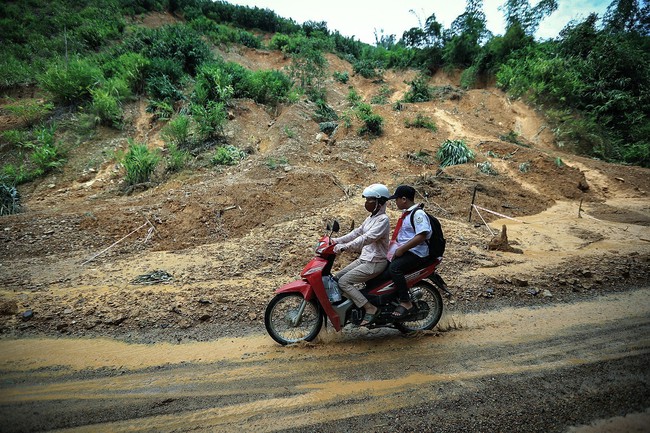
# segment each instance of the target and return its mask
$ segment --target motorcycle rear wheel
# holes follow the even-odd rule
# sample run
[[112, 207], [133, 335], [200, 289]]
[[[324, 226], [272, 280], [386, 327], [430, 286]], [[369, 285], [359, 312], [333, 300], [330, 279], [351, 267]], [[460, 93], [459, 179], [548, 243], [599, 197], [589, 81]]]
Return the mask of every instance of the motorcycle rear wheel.
[[[275, 296], [269, 303], [265, 312], [265, 326], [267, 331], [272, 338], [281, 345], [285, 345], [302, 341], [312, 341], [320, 332], [323, 322], [323, 311], [316, 303], [305, 301], [301, 295], [296, 293], [282, 293]], [[298, 317], [303, 300], [305, 303], [305, 307], [300, 317]]]
[[443, 308], [443, 303], [442, 298], [438, 290], [432, 285], [424, 281], [421, 281], [409, 289], [411, 299], [419, 304], [426, 303], [429, 309], [427, 316], [420, 320], [399, 322], [395, 324], [397, 329], [404, 333], [433, 329], [437, 324], [442, 316]]

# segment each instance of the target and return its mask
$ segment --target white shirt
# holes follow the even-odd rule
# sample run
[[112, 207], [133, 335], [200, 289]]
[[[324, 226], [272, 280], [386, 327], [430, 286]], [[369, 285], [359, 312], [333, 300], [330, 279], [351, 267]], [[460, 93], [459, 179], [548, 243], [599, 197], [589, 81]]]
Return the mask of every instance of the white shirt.
[[[416, 203], [402, 213], [410, 213], [404, 218], [396, 240], [399, 245], [402, 245], [406, 243], [418, 234], [427, 232], [426, 239], [429, 239], [432, 233], [432, 228], [425, 211], [420, 208]], [[429, 253], [428, 246], [425, 241], [408, 250], [420, 257], [427, 257]], [[413, 217], [414, 228], [411, 224], [411, 214], [409, 214], [414, 211]]]

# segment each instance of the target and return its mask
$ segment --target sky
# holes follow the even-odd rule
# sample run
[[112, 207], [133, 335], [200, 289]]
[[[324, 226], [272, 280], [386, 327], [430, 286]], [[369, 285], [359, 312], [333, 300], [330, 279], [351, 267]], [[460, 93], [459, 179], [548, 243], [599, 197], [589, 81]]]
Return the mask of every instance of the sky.
[[[318, 22], [325, 21], [330, 32], [337, 30], [344, 36], [351, 37], [369, 44], [375, 44], [375, 31], [380, 35], [396, 35], [396, 40], [400, 39], [403, 33], [413, 27], [419, 27], [419, 20], [423, 23], [434, 12], [436, 19], [445, 29], [449, 28], [454, 19], [463, 13], [465, 8], [465, 0], [285, 0], [226, 0], [228, 3], [273, 10], [280, 17], [291, 18], [299, 24], [309, 20]], [[573, 19], [582, 20], [594, 11], [601, 19], [612, 0], [558, 0], [559, 7], [554, 13], [543, 20], [535, 36], [539, 39], [555, 38], [565, 25]], [[487, 20], [487, 27], [495, 35], [504, 35], [505, 28], [503, 13], [498, 9], [506, 0], [484, 0], [483, 7]], [[536, 4], [539, 0], [532, 0], [530, 4]]]

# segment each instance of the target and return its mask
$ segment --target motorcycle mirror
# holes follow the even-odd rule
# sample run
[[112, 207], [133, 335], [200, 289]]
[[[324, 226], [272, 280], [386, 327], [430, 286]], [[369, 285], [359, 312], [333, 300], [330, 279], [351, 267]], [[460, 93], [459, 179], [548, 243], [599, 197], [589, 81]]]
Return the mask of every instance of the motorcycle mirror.
[[340, 226], [338, 220], [333, 221], [332, 232], [338, 232], [340, 228]]

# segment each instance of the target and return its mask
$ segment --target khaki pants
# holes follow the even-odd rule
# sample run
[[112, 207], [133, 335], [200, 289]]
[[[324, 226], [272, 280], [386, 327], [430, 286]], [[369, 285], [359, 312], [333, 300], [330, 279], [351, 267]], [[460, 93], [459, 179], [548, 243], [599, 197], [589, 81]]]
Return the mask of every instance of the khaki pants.
[[339, 286], [346, 297], [353, 301], [357, 307], [363, 307], [368, 301], [358, 289], [355, 285], [362, 283], [382, 273], [389, 263], [385, 260], [380, 262], [370, 262], [357, 259], [351, 263], [335, 275], [338, 280]]

